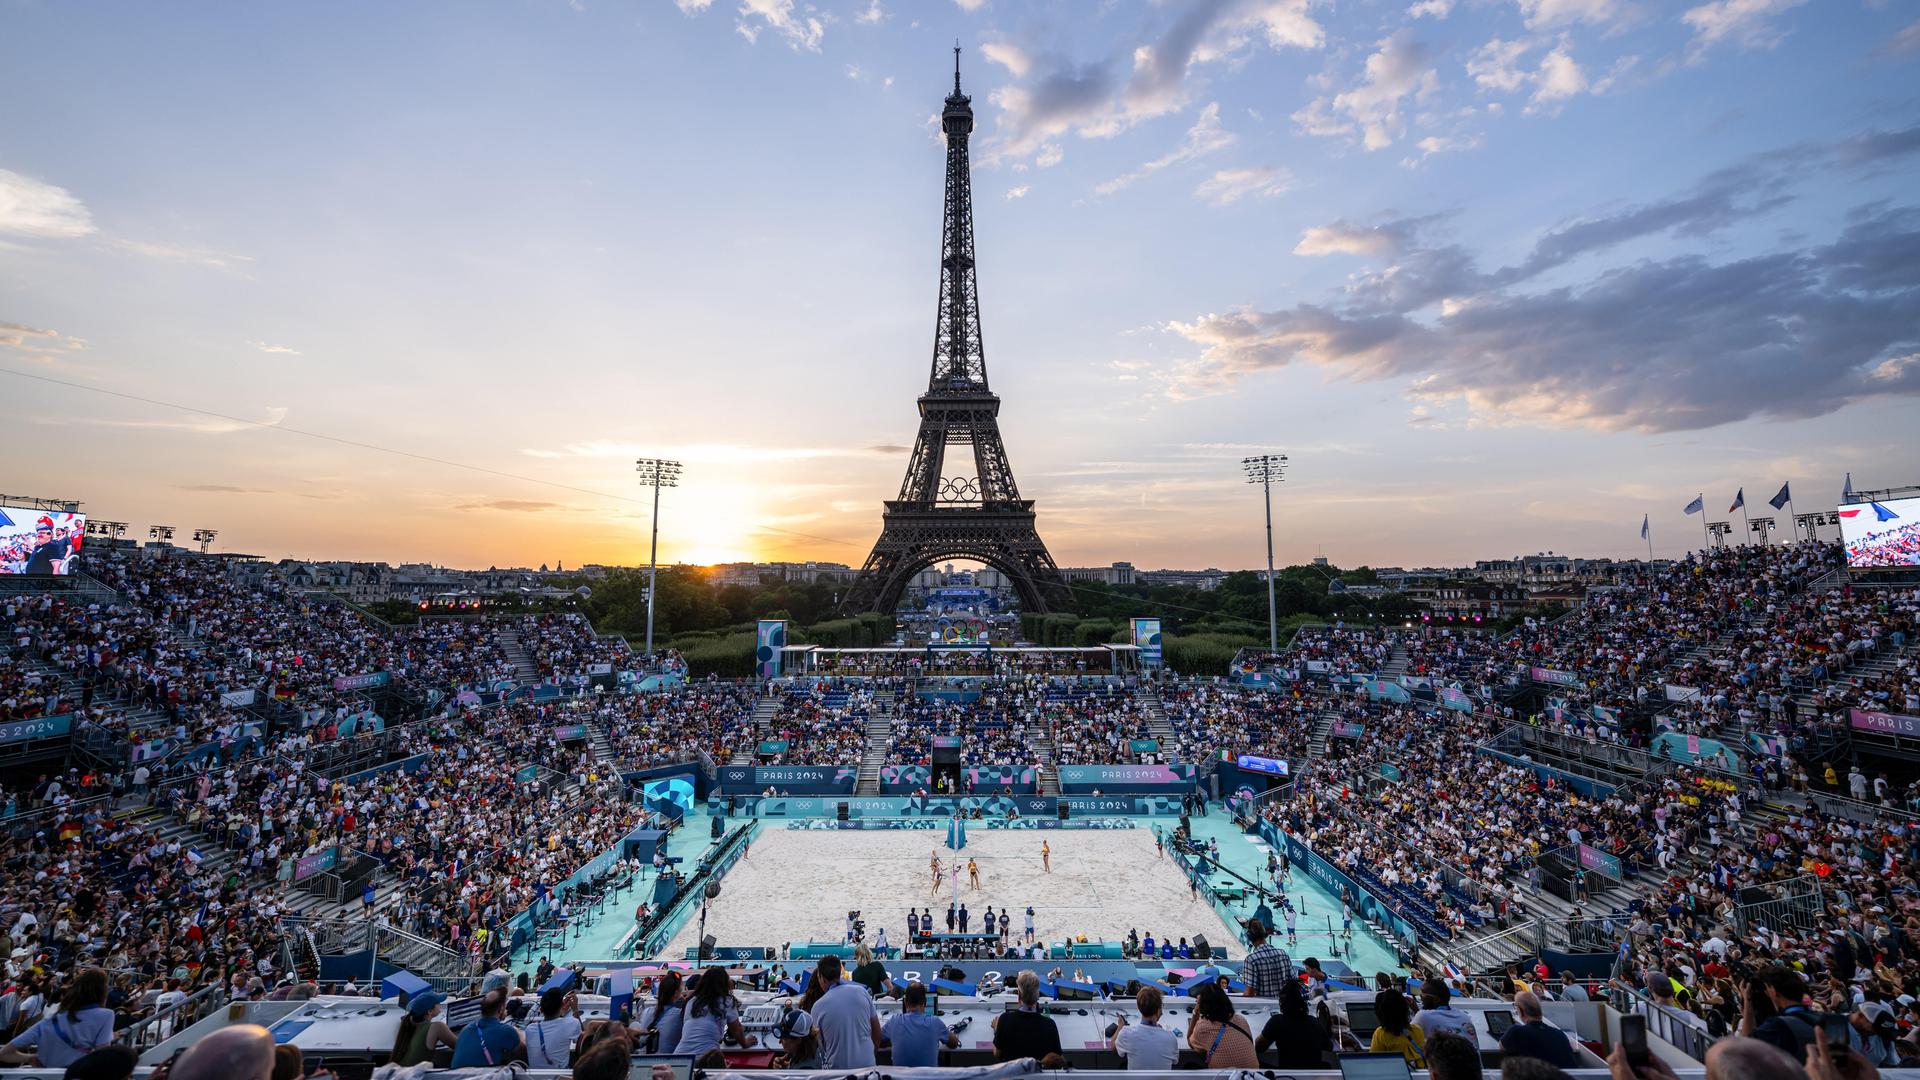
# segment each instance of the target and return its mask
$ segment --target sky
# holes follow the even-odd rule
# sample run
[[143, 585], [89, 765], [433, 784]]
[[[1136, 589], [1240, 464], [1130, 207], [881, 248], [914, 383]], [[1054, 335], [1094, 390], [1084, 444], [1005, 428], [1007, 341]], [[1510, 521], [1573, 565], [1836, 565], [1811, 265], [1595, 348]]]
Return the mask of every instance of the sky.
[[902, 477], [932, 353], [944, 156], [937, 121], [957, 41], [978, 120], [971, 151], [986, 363], [1016, 477], [1061, 565], [1252, 567], [1264, 558], [1261, 498], [1240, 473], [1247, 454], [1290, 456], [1273, 508], [1277, 560], [1415, 566], [1547, 551], [1623, 556], [1681, 553], [1701, 539], [1696, 493], [1717, 521], [1740, 489], [1755, 512], [1787, 482], [1800, 512], [1833, 507], [1847, 474], [1863, 490], [1920, 483], [1920, 4], [1914, 0], [1165, 0], [561, 0], [325, 5], [0, 2], [0, 422], [11, 436], [0, 491], [81, 501], [96, 518], [219, 529], [218, 550], [477, 566], [646, 562], [651, 505], [632, 474], [636, 456], [683, 460], [684, 480], [661, 499], [661, 560], [810, 559], [859, 564]]

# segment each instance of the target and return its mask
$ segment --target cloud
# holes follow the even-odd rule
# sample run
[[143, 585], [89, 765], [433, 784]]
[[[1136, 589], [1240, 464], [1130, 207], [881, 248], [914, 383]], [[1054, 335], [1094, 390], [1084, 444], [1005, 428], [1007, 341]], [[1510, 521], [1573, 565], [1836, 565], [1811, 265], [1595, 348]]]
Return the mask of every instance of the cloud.
[[253, 262], [251, 257], [167, 244], [146, 242], [122, 238], [113, 240], [111, 245], [120, 250], [145, 257], [171, 261], [183, 262], [226, 270], [239, 270], [238, 264], [244, 264]]
[[1225, 206], [1244, 198], [1269, 198], [1283, 193], [1293, 186], [1293, 175], [1286, 170], [1272, 167], [1262, 166], [1217, 171], [1195, 189], [1195, 196], [1215, 206]]
[[1681, 20], [1694, 30], [1688, 53], [1690, 62], [1697, 62], [1714, 46], [1725, 43], [1741, 48], [1766, 48], [1778, 43], [1785, 35], [1774, 22], [1776, 16], [1804, 4], [1807, 0], [1712, 0], [1683, 12]]
[[249, 340], [247, 343], [264, 353], [297, 356], [302, 355], [299, 351], [287, 346], [268, 343], [263, 341]]
[[1856, 211], [1833, 243], [1715, 264], [1693, 254], [1608, 269], [1579, 284], [1523, 294], [1501, 284], [1502, 275], [1479, 275], [1450, 254], [1453, 282], [1475, 290], [1455, 297], [1437, 318], [1415, 318], [1410, 306], [1430, 288], [1396, 306], [1375, 293], [1341, 305], [1303, 303], [1280, 311], [1239, 310], [1168, 323], [1166, 329], [1199, 347], [1199, 354], [1170, 373], [1169, 392], [1176, 397], [1215, 392], [1250, 374], [1304, 362], [1354, 381], [1405, 379], [1412, 398], [1462, 402], [1475, 422], [1658, 432], [1700, 429], [1756, 417], [1799, 418], [1823, 415], [1858, 401], [1920, 392], [1920, 209], [1875, 206]]
[[955, 4], [963, 11], [971, 14], [985, 6], [986, 0], [954, 0]]
[[1018, 46], [1009, 42], [999, 41], [984, 43], [979, 49], [988, 61], [1004, 66], [1015, 78], [1024, 78], [1033, 68], [1034, 62], [1031, 56]]
[[0, 168], [0, 233], [55, 239], [69, 239], [87, 236], [97, 231], [89, 212], [79, 199], [63, 188]]
[[1543, 41], [1493, 39], [1473, 51], [1465, 65], [1466, 72], [1484, 92], [1510, 93], [1526, 87], [1532, 87], [1527, 113], [1551, 112], [1562, 102], [1585, 93], [1600, 94], [1609, 90], [1639, 59], [1635, 56], [1620, 57], [1606, 73], [1597, 78], [1590, 78], [1573, 56], [1569, 39], [1564, 34], [1537, 64], [1529, 68], [1522, 60], [1535, 48], [1544, 45]]
[[1883, 48], [1882, 53], [1888, 56], [1903, 56], [1920, 52], [1920, 21], [1916, 21], [1897, 32]]
[[713, 0], [675, 0], [676, 5], [682, 13], [691, 16], [703, 12], [712, 5]]
[[1217, 101], [1203, 108], [1179, 145], [1167, 154], [1143, 164], [1137, 169], [1104, 182], [1095, 187], [1095, 193], [1102, 196], [1112, 194], [1152, 172], [1215, 152], [1232, 144], [1237, 139], [1232, 133], [1225, 130], [1220, 121], [1220, 107]]
[[808, 459], [857, 457], [895, 452], [884, 445], [859, 449], [834, 446], [822, 447], [756, 446], [736, 444], [692, 444], [673, 447], [599, 439], [567, 444], [558, 448], [522, 448], [521, 453], [527, 456], [544, 459], [582, 458], [587, 459], [632, 459], [642, 457], [664, 456], [680, 461], [707, 464], [751, 464]]
[[1450, 14], [1455, 0], [1420, 0], [1407, 8], [1407, 15], [1411, 18], [1417, 18], [1429, 16], [1439, 19], [1444, 19]]
[[215, 436], [253, 430], [263, 427], [272, 427], [281, 424], [289, 413], [287, 407], [266, 407], [267, 420], [257, 422], [209, 416], [194, 416], [188, 419], [170, 420], [114, 420], [90, 417], [75, 417], [57, 422], [117, 428], [151, 430], [168, 430]]
[[490, 510], [509, 512], [541, 512], [573, 509], [565, 504], [539, 500], [527, 500], [504, 498], [498, 498], [454, 505], [453, 509], [461, 511]]
[[178, 490], [203, 493], [240, 494], [251, 495], [268, 495], [277, 494], [271, 490], [251, 488], [226, 484], [203, 483], [197, 484], [175, 485]]
[[783, 38], [792, 49], [819, 52], [824, 32], [824, 24], [809, 4], [797, 12], [794, 0], [741, 0], [735, 30], [751, 43], [756, 43], [761, 33], [770, 29]]
[[52, 340], [60, 337], [57, 331], [32, 327], [21, 324], [8, 322], [0, 322], [0, 346], [25, 347], [27, 338], [50, 339], [46, 341], [35, 341], [31, 347], [38, 348], [50, 347]]
[[1028, 194], [1030, 190], [1030, 186], [1025, 184], [1012, 187], [1007, 190], [1004, 197], [1009, 201], [1016, 200], [1022, 198]]
[[854, 17], [855, 22], [862, 25], [878, 25], [890, 16], [883, 8], [879, 0], [869, 0], [869, 5]]
[[1356, 226], [1343, 221], [1337, 221], [1328, 225], [1312, 227], [1306, 230], [1293, 250], [1295, 255], [1312, 256], [1343, 254], [1387, 256], [1397, 253], [1404, 243], [1404, 237], [1391, 226], [1380, 227]]
[[1636, 18], [1638, 13], [1632, 4], [1624, 0], [1516, 0], [1527, 26], [1535, 29], [1550, 28], [1579, 23], [1594, 25], [1618, 25]]
[[1089, 138], [1109, 138], [1143, 121], [1181, 111], [1189, 103], [1189, 78], [1196, 67], [1242, 57], [1258, 43], [1275, 50], [1324, 47], [1326, 34], [1310, 14], [1309, 0], [1196, 0], [1182, 5], [1166, 5], [1163, 9], [1177, 14], [1155, 34], [1104, 58], [1084, 62], [1053, 55], [1038, 57], [1015, 47], [1019, 59], [989, 57], [1009, 67], [1021, 82], [996, 89], [989, 98], [1000, 111], [984, 161], [1019, 160], [1056, 144], [1060, 137], [1070, 133]]
[[866, 447], [867, 452], [876, 454], [889, 455], [900, 455], [910, 452], [911, 446], [899, 444], [877, 444]]
[[1366, 59], [1363, 77], [1357, 85], [1330, 98], [1319, 97], [1292, 116], [1303, 133], [1318, 135], [1345, 135], [1360, 132], [1365, 149], [1376, 150], [1389, 146], [1404, 132], [1405, 124], [1400, 111], [1401, 102], [1408, 97], [1422, 98], [1437, 87], [1437, 75], [1430, 62], [1430, 51], [1415, 38], [1410, 28], [1403, 28], [1377, 43], [1380, 48]]
[[1416, 168], [1424, 164], [1428, 158], [1443, 153], [1472, 151], [1484, 144], [1480, 135], [1464, 135], [1462, 136], [1430, 136], [1423, 138], [1416, 143], [1416, 147], [1422, 152], [1418, 155], [1405, 158], [1401, 163], [1403, 167]]

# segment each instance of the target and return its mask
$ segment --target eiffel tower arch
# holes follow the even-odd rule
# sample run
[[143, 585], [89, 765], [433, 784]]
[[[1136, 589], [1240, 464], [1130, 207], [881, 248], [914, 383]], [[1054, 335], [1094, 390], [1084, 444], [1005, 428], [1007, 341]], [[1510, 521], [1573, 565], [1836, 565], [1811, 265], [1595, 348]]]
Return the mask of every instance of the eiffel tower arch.
[[955, 49], [954, 92], [945, 99], [942, 123], [947, 148], [939, 302], [928, 390], [918, 398], [919, 429], [898, 498], [885, 502], [882, 533], [842, 605], [843, 610], [892, 612], [918, 571], [950, 558], [979, 561], [1005, 574], [1026, 610], [1042, 612], [1064, 608], [1069, 598], [1068, 588], [1037, 530], [1033, 499], [1021, 499], [998, 425], [1000, 398], [989, 389], [976, 285], [968, 142], [975, 123], [969, 97], [961, 92], [958, 48]]

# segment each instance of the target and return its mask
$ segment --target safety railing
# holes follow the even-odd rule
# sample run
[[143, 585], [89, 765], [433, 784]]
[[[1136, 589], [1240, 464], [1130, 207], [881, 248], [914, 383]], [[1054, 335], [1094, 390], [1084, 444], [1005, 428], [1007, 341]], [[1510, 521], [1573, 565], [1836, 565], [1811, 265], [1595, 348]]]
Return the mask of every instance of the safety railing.
[[229, 995], [223, 982], [216, 982], [202, 987], [171, 1007], [135, 1022], [115, 1034], [114, 1042], [128, 1046], [137, 1053], [151, 1049], [206, 1017], [226, 1003]]

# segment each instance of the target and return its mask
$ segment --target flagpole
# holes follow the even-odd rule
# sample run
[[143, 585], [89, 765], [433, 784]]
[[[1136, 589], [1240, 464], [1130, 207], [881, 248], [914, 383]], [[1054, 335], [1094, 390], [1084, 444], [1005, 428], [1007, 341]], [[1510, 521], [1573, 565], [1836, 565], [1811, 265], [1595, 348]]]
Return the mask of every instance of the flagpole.
[[[1747, 536], [1751, 536], [1750, 522], [1747, 508], [1744, 499], [1743, 487], [1741, 491], [1740, 507], [1743, 517], [1743, 527]], [[1751, 541], [1743, 540], [1743, 545]]]
[[1648, 559], [1649, 565], [1649, 571], [1651, 574], [1654, 557], [1653, 552], [1653, 546], [1651, 538], [1650, 521], [1650, 517], [1645, 519], [1647, 527]]
[[1798, 540], [1797, 531], [1797, 523], [1794, 519], [1793, 501], [1791, 497], [1789, 484], [1789, 497], [1787, 501], [1787, 505], [1789, 516], [1790, 529], [1795, 533], [1794, 537], [1796, 544]]
[[1698, 496], [1701, 510], [1703, 533], [1703, 543], [1702, 554], [1703, 558], [1711, 545], [1704, 499], [1704, 491]]

